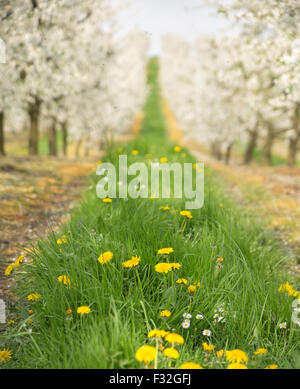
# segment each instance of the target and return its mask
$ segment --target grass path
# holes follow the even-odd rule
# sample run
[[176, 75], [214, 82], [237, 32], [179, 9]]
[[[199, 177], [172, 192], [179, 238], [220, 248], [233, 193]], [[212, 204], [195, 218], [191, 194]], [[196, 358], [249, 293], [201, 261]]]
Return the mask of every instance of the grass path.
[[[97, 177], [93, 177], [93, 184], [89, 189], [79, 207], [58, 234], [54, 233], [31, 248], [30, 261], [15, 268], [19, 281], [18, 288], [19, 306], [15, 313], [15, 323], [0, 338], [2, 345], [12, 351], [12, 357], [1, 366], [8, 368], [128, 368], [144, 367], [144, 363], [136, 360], [135, 353], [141, 346], [148, 345], [153, 348], [139, 350], [138, 359], [149, 359], [149, 364], [158, 368], [177, 367], [186, 362], [194, 362], [206, 368], [226, 368], [231, 362], [238, 361], [251, 368], [264, 368], [271, 364], [284, 368], [299, 367], [299, 327], [291, 321], [293, 297], [278, 291], [279, 285], [287, 280], [281, 270], [285, 257], [285, 251], [274, 239], [272, 231], [264, 230], [255, 218], [233, 203], [213, 170], [206, 170], [205, 193], [205, 205], [201, 210], [192, 210], [192, 219], [179, 214], [184, 208], [185, 199], [129, 199], [114, 199], [109, 203], [102, 202], [96, 195]], [[110, 146], [104, 159], [117, 165], [119, 153], [128, 154], [128, 163], [157, 161], [164, 156], [168, 161], [195, 162], [187, 150], [174, 151], [175, 144], [168, 139], [157, 79], [157, 63], [153, 60], [149, 67], [150, 94], [146, 106], [141, 136], [124, 146], [122, 150]], [[175, 263], [169, 273], [161, 273], [156, 265], [163, 262]], [[161, 339], [156, 341], [147, 335], [152, 329], [160, 329]], [[163, 248], [173, 248], [168, 256], [157, 252]], [[131, 269], [121, 265], [133, 257]], [[183, 316], [186, 312], [192, 317], [183, 324]], [[258, 349], [267, 349], [264, 355], [254, 354]], [[172, 337], [165, 336], [166, 332], [177, 333]], [[286, 328], [280, 328], [281, 323], [286, 323]], [[226, 350], [224, 354], [215, 351]]]

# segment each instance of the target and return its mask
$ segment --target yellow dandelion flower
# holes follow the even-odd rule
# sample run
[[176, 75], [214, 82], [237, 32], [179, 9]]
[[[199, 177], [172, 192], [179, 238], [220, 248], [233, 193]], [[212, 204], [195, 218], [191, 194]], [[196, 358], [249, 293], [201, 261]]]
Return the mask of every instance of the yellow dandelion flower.
[[165, 157], [161, 157], [163, 158], [160, 158], [160, 162], [163, 163], [165, 163], [169, 160]]
[[171, 312], [167, 310], [164, 310], [160, 312], [160, 316], [163, 317], [170, 317], [171, 316]]
[[148, 158], [148, 159], [152, 157], [152, 154], [148, 153], [147, 155], [146, 153], [146, 158]]
[[33, 294], [29, 294], [27, 297], [27, 300], [30, 301], [35, 301], [39, 299], [41, 295], [36, 293], [31, 293]]
[[222, 358], [224, 354], [224, 350], [222, 349], [216, 352], [216, 356], [219, 358]]
[[220, 263], [223, 262], [223, 258], [221, 257], [220, 257], [216, 259], [216, 263]]
[[23, 261], [23, 260], [26, 255], [27, 254], [24, 254], [20, 256], [15, 262], [15, 266], [19, 266]]
[[196, 286], [192, 285], [191, 284], [188, 288], [188, 292], [190, 293], [194, 293], [196, 289]]
[[262, 355], [267, 353], [267, 349], [263, 348], [259, 348], [253, 353], [256, 355]]
[[31, 315], [35, 312], [31, 309], [29, 309], [28, 312], [29, 315]]
[[275, 364], [271, 364], [269, 365], [264, 369], [277, 369], [278, 367], [279, 366]]
[[98, 261], [99, 263], [104, 264], [110, 261], [113, 257], [113, 253], [108, 251], [103, 253], [99, 256]]
[[225, 352], [226, 358], [229, 362], [234, 363], [241, 363], [245, 362], [246, 363], [248, 362], [248, 358], [245, 352], [239, 349], [235, 349], [233, 350], [229, 350]]
[[155, 265], [155, 271], [159, 272], [160, 273], [169, 273], [167, 272], [172, 271], [172, 268], [169, 263], [157, 263], [159, 264]]
[[246, 365], [239, 363], [231, 363], [233, 364], [229, 364], [227, 368], [228, 369], [248, 369]]
[[182, 268], [181, 267], [181, 264], [179, 263], [170, 263], [171, 268], [175, 270], [178, 269]]
[[219, 206], [220, 207], [222, 208], [224, 206], [223, 203], [220, 203]]
[[184, 342], [184, 338], [180, 335], [176, 333], [169, 333], [165, 338], [165, 339], [168, 343], [175, 344], [175, 343], [178, 344], [183, 344]]
[[101, 201], [104, 203], [111, 203], [112, 201], [112, 199], [110, 198], [105, 198]]
[[164, 211], [170, 210], [170, 207], [168, 206], [161, 206], [160, 209]]
[[165, 337], [165, 336], [169, 334], [169, 332], [164, 330], [163, 330], [153, 329], [155, 330], [151, 330], [148, 334], [148, 338], [154, 338], [161, 339]]
[[204, 368], [200, 365], [196, 363], [192, 362], [186, 362], [182, 364], [179, 368], [180, 369], [202, 369]]
[[202, 343], [203, 351], [212, 352], [215, 348], [215, 346], [211, 344], [209, 344], [205, 342]]
[[30, 317], [27, 321], [28, 323], [32, 323], [33, 321]]
[[87, 306], [81, 306], [77, 308], [77, 313], [81, 315], [89, 314], [91, 311], [91, 309]]
[[136, 351], [135, 357], [137, 360], [138, 361], [147, 364], [154, 360], [156, 356], [157, 352], [155, 347], [146, 345], [141, 347]]
[[12, 265], [8, 265], [5, 270], [4, 274], [7, 276], [9, 276], [11, 273], [15, 265], [16, 264], [10, 264]]
[[133, 255], [131, 259], [127, 261], [122, 263], [122, 266], [126, 268], [130, 268], [134, 267], [138, 265], [141, 259], [139, 258], [141, 257], [134, 256]]
[[9, 320], [8, 323], [8, 325], [15, 325], [16, 324], [14, 320]]
[[4, 362], [10, 359], [12, 354], [13, 353], [9, 350], [4, 348], [5, 349], [0, 350], [0, 361]]
[[177, 359], [179, 357], [179, 353], [176, 349], [169, 347], [167, 348], [165, 348], [163, 352], [164, 356], [165, 356], [172, 359]]
[[57, 277], [57, 280], [61, 283], [62, 283], [68, 288], [70, 288], [71, 282], [69, 278], [65, 275], [61, 275]]
[[181, 279], [177, 279], [176, 282], [176, 283], [181, 284], [186, 284], [189, 282], [184, 278], [179, 278]]
[[139, 152], [138, 150], [132, 150], [132, 153], [131, 151], [132, 155], [136, 156], [140, 153]]
[[57, 244], [60, 245], [61, 245], [67, 242], [67, 237], [68, 236], [64, 235], [62, 237], [57, 240]]
[[192, 216], [190, 211], [184, 210], [185, 211], [181, 211], [180, 214], [181, 215], [187, 218], [187, 219], [191, 219], [192, 217]]
[[287, 281], [285, 284], [280, 285], [279, 289], [277, 290], [280, 292], [286, 293], [287, 295], [296, 297], [300, 295], [299, 294], [296, 290], [295, 291], [292, 287]]
[[161, 248], [163, 249], [159, 249], [157, 253], [160, 254], [167, 255], [175, 251], [174, 250], [173, 248]]
[[72, 314], [72, 311], [69, 307], [66, 311], [67, 316], [68, 315]]
[[181, 151], [181, 147], [179, 146], [175, 146], [173, 150], [176, 152], [180, 152]]

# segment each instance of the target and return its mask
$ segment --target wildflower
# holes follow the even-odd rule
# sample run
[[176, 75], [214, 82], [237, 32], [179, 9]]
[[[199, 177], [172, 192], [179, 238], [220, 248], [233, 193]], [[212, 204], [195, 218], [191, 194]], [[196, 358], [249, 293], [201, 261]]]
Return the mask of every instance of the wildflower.
[[171, 312], [167, 310], [164, 310], [160, 312], [160, 316], [163, 317], [170, 317], [171, 316]]
[[181, 284], [187, 284], [188, 281], [184, 278], [181, 278], [177, 280], [176, 283]]
[[191, 319], [192, 317], [192, 315], [188, 313], [184, 313], [183, 316], [183, 317], [187, 319]]
[[89, 314], [91, 311], [89, 307], [87, 306], [81, 306], [77, 308], [77, 313], [81, 315]]
[[12, 265], [8, 265], [5, 270], [4, 274], [7, 276], [9, 276], [11, 273], [15, 265], [16, 264], [10, 264]]
[[207, 329], [205, 330], [203, 330], [202, 334], [205, 336], [211, 336], [211, 331]]
[[200, 365], [196, 363], [192, 362], [186, 362], [182, 364], [179, 368], [180, 369], [202, 369], [204, 368]]
[[64, 235], [62, 237], [57, 240], [57, 244], [60, 245], [61, 245], [67, 242], [67, 237], [68, 236]]
[[188, 288], [188, 292], [193, 293], [195, 292], [196, 288], [196, 286], [192, 285], [191, 284]]
[[96, 164], [97, 166], [102, 164], [102, 161], [98, 161]]
[[112, 201], [112, 199], [110, 198], [105, 198], [101, 201], [105, 203], [111, 203]]
[[113, 257], [113, 253], [108, 251], [109, 252], [105, 252], [99, 256], [101, 257], [98, 258], [98, 262], [102, 264], [104, 264], [110, 261]]
[[159, 249], [157, 253], [160, 254], [167, 255], [175, 251], [174, 250], [173, 248], [161, 248], [163, 249]]
[[248, 359], [248, 358], [245, 352], [239, 349], [235, 349], [233, 350], [229, 350], [225, 352], [226, 358], [229, 362], [234, 363], [239, 363], [243, 362], [247, 363]]
[[131, 151], [132, 155], [136, 156], [140, 153], [139, 152], [138, 150], [132, 150], [132, 153]]
[[23, 260], [26, 255], [27, 254], [24, 254], [20, 256], [15, 262], [15, 266], [19, 266], [23, 261]]
[[164, 350], [164, 347], [160, 342], [159, 346], [159, 350], [162, 351]]
[[185, 320], [182, 324], [182, 326], [185, 330], [186, 329], [190, 327], [190, 321], [189, 320]]
[[163, 163], [165, 163], [169, 160], [165, 157], [161, 157], [163, 158], [160, 158], [160, 162]]
[[155, 270], [160, 273], [167, 273], [173, 270], [178, 269], [182, 266], [178, 263], [171, 263], [161, 262], [163, 263], [159, 263], [155, 266]]
[[165, 339], [168, 343], [175, 344], [175, 343], [178, 344], [183, 344], [184, 342], [184, 338], [180, 335], [176, 333], [169, 333], [165, 338]]
[[3, 350], [0, 350], [0, 361], [3, 361], [4, 362], [10, 359], [11, 357], [12, 352], [7, 349], [4, 348]]
[[220, 258], [217, 258], [216, 263], [220, 263], [223, 262], [223, 258], [222, 257], [218, 257]]
[[216, 356], [219, 358], [222, 358], [224, 354], [224, 350], [222, 349], [216, 352]]
[[205, 342], [203, 342], [202, 345], [204, 351], [211, 352], [215, 349], [215, 346], [211, 344], [209, 344]]
[[271, 364], [269, 365], [264, 369], [277, 369], [278, 367], [279, 366], [275, 364]]
[[155, 330], [151, 330], [148, 334], [148, 338], [153, 338], [151, 337], [161, 339], [165, 337], [165, 336], [169, 334], [169, 332], [164, 330], [163, 330], [153, 329]]
[[168, 347], [169, 348], [164, 349], [164, 351], [163, 352], [166, 357], [173, 359], [177, 359], [179, 357], [179, 353], [176, 349]]
[[239, 363], [231, 363], [233, 364], [229, 364], [227, 368], [228, 369], [248, 369], [246, 365]]
[[224, 206], [223, 203], [220, 203], [219, 206], [221, 208]]
[[287, 281], [285, 284], [280, 285], [279, 289], [277, 290], [280, 292], [284, 292], [282, 293], [286, 292], [287, 295], [296, 297], [299, 296], [299, 292], [295, 291], [292, 287]]
[[161, 206], [160, 209], [164, 211], [170, 210], [170, 207], [168, 206]]
[[9, 320], [8, 323], [8, 325], [15, 325], [16, 324], [14, 320]]
[[198, 314], [194, 317], [198, 320], [202, 320], [203, 319], [203, 315], [202, 314]]
[[118, 148], [117, 151], [118, 153], [122, 153], [123, 152], [123, 148]]
[[279, 327], [282, 329], [286, 329], [287, 327], [287, 323], [285, 322], [281, 323], [280, 322]]
[[29, 315], [31, 315], [35, 312], [31, 309], [29, 309], [28, 312]]
[[176, 152], [180, 152], [181, 151], [181, 147], [180, 146], [176, 146], [172, 149]]
[[181, 211], [180, 214], [181, 215], [187, 218], [187, 219], [191, 219], [192, 217], [191, 212], [189, 211], [183, 210], [185, 211]]
[[134, 256], [133, 255], [131, 259], [127, 261], [122, 263], [122, 266], [126, 268], [130, 268], [134, 267], [138, 265], [141, 259], [139, 258], [141, 257]]
[[66, 311], [67, 316], [68, 315], [72, 314], [72, 311], [69, 307]]
[[148, 159], [152, 157], [152, 154], [148, 153], [147, 155], [146, 153], [146, 158], [148, 158]]
[[262, 355], [267, 353], [267, 349], [263, 348], [259, 348], [253, 353], [256, 355]]
[[28, 319], [27, 320], [28, 323], [32, 323], [34, 321], [30, 318]]
[[155, 347], [146, 345], [141, 347], [136, 351], [135, 357], [139, 362], [143, 362], [147, 364], [155, 359], [157, 352]]
[[27, 300], [30, 301], [34, 301], [39, 299], [41, 295], [36, 293], [32, 293], [34, 294], [30, 294], [27, 296]]
[[64, 284], [67, 288], [70, 288], [71, 282], [69, 278], [65, 275], [59, 275], [61, 276], [57, 276], [59, 277], [57, 278], [59, 282]]

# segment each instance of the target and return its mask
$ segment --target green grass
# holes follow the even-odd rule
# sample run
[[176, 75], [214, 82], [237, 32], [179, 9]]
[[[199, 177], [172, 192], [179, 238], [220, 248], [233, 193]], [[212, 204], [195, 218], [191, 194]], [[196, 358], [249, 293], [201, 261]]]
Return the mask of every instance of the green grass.
[[[160, 352], [158, 363], [159, 368], [177, 367], [184, 362], [191, 361], [199, 363], [204, 367], [224, 368], [228, 363], [218, 361], [214, 353], [207, 356], [202, 349], [202, 341], [214, 343], [216, 350], [239, 348], [245, 351], [249, 358], [248, 366], [262, 368], [271, 363], [278, 364], [280, 368], [299, 368], [299, 329], [291, 320], [293, 298], [278, 292], [278, 287], [285, 279], [281, 272], [284, 253], [271, 234], [263, 229], [252, 215], [234, 205], [224, 194], [224, 188], [213, 172], [207, 171], [205, 183], [205, 206], [201, 209], [192, 211], [193, 219], [185, 220], [176, 210], [184, 210], [184, 200], [142, 199], [115, 199], [109, 204], [104, 204], [95, 194], [96, 176], [91, 178], [92, 184], [68, 225], [64, 226], [60, 235], [51, 233], [47, 240], [39, 241], [30, 263], [22, 264], [19, 271], [17, 292], [19, 301], [14, 317], [17, 324], [2, 335], [2, 344], [13, 351], [13, 358], [2, 366], [9, 368], [133, 368], [144, 367], [133, 357], [140, 346], [153, 343], [147, 337], [148, 330], [156, 328], [175, 331], [185, 337], [184, 345], [177, 347], [181, 358], [170, 363]], [[151, 152], [153, 161], [165, 156], [171, 161], [194, 162], [187, 150], [183, 153], [175, 153], [167, 137], [157, 81], [157, 62], [153, 59], [150, 64], [150, 95], [145, 108], [145, 116], [141, 137], [124, 147], [129, 163], [146, 161], [145, 155]], [[169, 256], [171, 261], [182, 263], [181, 269], [165, 275], [156, 272], [154, 267], [160, 260], [156, 250], [164, 247], [172, 247], [175, 251]], [[187, 285], [179, 285], [175, 281], [183, 276], [190, 283], [201, 282], [194, 294], [188, 294]], [[213, 314], [224, 303], [226, 322], [213, 325]], [[134, 255], [141, 256], [141, 261], [137, 268], [125, 269], [121, 264]], [[100, 254], [107, 251], [113, 252], [114, 258], [103, 266], [97, 260]], [[118, 154], [115, 147], [109, 147], [105, 160], [117, 163]], [[182, 329], [183, 312], [192, 313], [191, 327]], [[268, 348], [268, 354], [252, 360], [253, 352], [259, 347]], [[77, 306], [88, 305], [92, 312], [82, 317], [76, 313]], [[60, 275], [67, 275], [71, 281], [71, 287], [67, 288], [56, 279]], [[31, 293], [40, 293], [40, 300], [28, 302], [25, 297]], [[61, 246], [57, 244], [58, 237], [65, 233], [68, 237], [67, 242]], [[162, 309], [170, 310], [173, 314], [165, 320], [159, 314]], [[213, 335], [208, 339], [201, 334], [204, 329], [210, 329]], [[218, 257], [224, 257], [222, 268], [215, 265]], [[33, 309], [32, 323], [27, 322], [29, 308]], [[279, 323], [287, 321], [287, 330], [279, 329]], [[158, 208], [167, 204], [172, 210], [164, 212]], [[204, 320], [195, 320], [195, 314], [204, 314]], [[130, 155], [133, 149], [139, 149], [139, 156]], [[70, 315], [65, 315], [68, 308], [74, 312]]]

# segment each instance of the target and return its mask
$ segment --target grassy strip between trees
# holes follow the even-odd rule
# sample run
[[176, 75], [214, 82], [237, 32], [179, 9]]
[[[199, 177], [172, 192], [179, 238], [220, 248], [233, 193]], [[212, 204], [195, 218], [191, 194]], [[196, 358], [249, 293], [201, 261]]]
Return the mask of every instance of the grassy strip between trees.
[[[53, 234], [46, 240], [40, 241], [30, 254], [33, 260], [18, 267], [18, 288], [19, 302], [14, 325], [1, 337], [5, 347], [12, 351], [12, 357], [0, 366], [8, 368], [133, 368], [144, 367], [144, 363], [136, 360], [135, 353], [143, 345], [157, 346], [159, 356], [149, 364], [161, 368], [178, 367], [187, 362], [195, 362], [205, 368], [227, 368], [230, 362], [242, 362], [249, 368], [264, 368], [273, 363], [281, 368], [299, 367], [299, 327], [291, 321], [293, 297], [278, 291], [279, 286], [286, 280], [279, 275], [284, 256], [273, 237], [255, 222], [254, 218], [235, 206], [224, 194], [224, 190], [212, 172], [206, 170], [205, 185], [205, 204], [202, 209], [191, 211], [192, 218], [188, 219], [180, 214], [184, 207], [184, 200], [144, 199], [113, 199], [111, 203], [105, 203], [96, 197], [97, 176], [92, 178], [92, 184], [79, 207], [59, 236]], [[145, 109], [145, 116], [141, 137], [124, 147], [122, 154], [128, 154], [128, 163], [157, 161], [164, 156], [170, 161], [195, 162], [186, 150], [176, 151], [167, 138], [157, 79], [158, 64], [154, 59], [149, 66], [150, 94]], [[180, 355], [176, 360], [165, 356], [159, 341], [146, 337], [153, 328], [176, 332], [184, 337], [184, 343], [180, 345], [162, 339], [163, 348], [176, 348]], [[156, 263], [165, 262], [168, 257], [169, 262], [180, 263], [181, 267], [166, 274], [157, 272], [155, 268]], [[117, 165], [119, 148], [110, 146], [105, 159]], [[142, 259], [136, 267], [126, 268], [121, 264], [136, 255]], [[105, 252], [113, 252], [113, 258], [105, 264], [99, 263], [98, 257]], [[192, 315], [187, 329], [182, 326], [184, 312]], [[166, 256], [157, 253], [160, 248], [173, 248], [174, 252]], [[239, 349], [245, 352], [248, 358], [241, 352], [222, 354], [215, 351]], [[82, 315], [76, 312], [80, 306], [89, 307], [90, 312]], [[172, 312], [169, 317], [159, 316], [163, 309]], [[254, 354], [259, 347], [268, 351], [262, 355]], [[182, 278], [186, 279], [188, 284], [175, 282]], [[160, 206], [169, 206], [169, 210], [161, 210]], [[176, 356], [176, 351], [169, 350], [170, 355]], [[280, 328], [280, 324], [285, 322], [287, 328]], [[138, 150], [138, 155], [133, 155], [132, 150]]]

